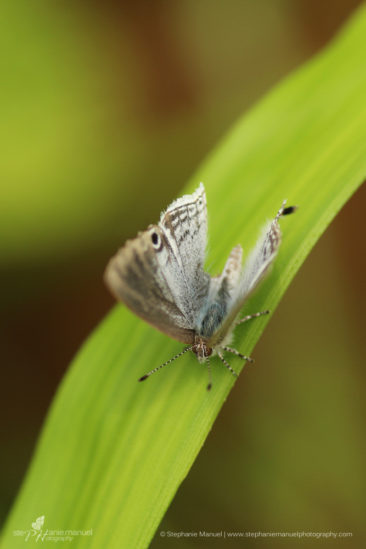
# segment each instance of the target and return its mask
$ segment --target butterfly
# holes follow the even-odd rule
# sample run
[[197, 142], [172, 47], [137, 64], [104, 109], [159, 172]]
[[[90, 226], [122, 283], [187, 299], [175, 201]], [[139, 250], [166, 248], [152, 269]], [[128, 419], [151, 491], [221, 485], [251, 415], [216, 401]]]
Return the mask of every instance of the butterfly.
[[281, 239], [279, 219], [295, 211], [295, 206], [286, 207], [285, 200], [273, 220], [266, 224], [254, 248], [242, 267], [242, 249], [239, 244], [233, 248], [220, 275], [212, 277], [204, 270], [207, 236], [207, 211], [205, 190], [202, 182], [193, 194], [183, 196], [172, 202], [162, 214], [157, 225], [152, 225], [124, 245], [108, 263], [104, 276], [105, 283], [113, 295], [141, 318], [165, 334], [187, 345], [182, 351], [164, 363], [142, 376], [138, 381], [143, 381], [187, 352], [193, 350], [199, 361], [207, 364], [209, 377], [208, 390], [213, 386], [209, 358], [215, 354], [233, 375], [237, 375], [225, 358], [223, 352], [231, 353], [246, 361], [254, 360], [229, 346], [236, 326], [249, 320], [269, 313], [268, 310], [238, 318], [240, 311], [249, 295], [265, 275], [277, 254]]

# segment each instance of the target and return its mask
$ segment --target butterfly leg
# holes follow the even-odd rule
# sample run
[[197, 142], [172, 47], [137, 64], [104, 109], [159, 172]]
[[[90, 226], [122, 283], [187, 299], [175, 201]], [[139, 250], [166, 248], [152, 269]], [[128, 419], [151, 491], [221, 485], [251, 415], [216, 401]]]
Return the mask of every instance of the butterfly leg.
[[207, 389], [208, 391], [211, 390], [212, 386], [212, 377], [211, 368], [210, 364], [209, 357], [206, 357], [206, 362], [208, 370], [209, 384], [208, 382]]
[[193, 346], [189, 346], [185, 348], [179, 353], [164, 363], [157, 367], [152, 370], [140, 378], [139, 379], [138, 381], [143, 381], [160, 369], [169, 364], [187, 352], [187, 351], [192, 350]]
[[228, 352], [229, 352], [237, 356], [246, 361], [253, 363], [254, 361], [254, 359], [245, 355], [242, 354], [235, 349], [231, 348], [231, 347], [226, 346], [221, 348]]
[[248, 315], [240, 319], [236, 322], [236, 325], [239, 325], [251, 319], [259, 317], [263, 315], [266, 315], [270, 313], [269, 309], [264, 311]]
[[217, 354], [222, 362], [231, 373], [236, 377], [238, 377], [238, 374], [236, 373], [225, 359], [221, 353], [217, 351]]

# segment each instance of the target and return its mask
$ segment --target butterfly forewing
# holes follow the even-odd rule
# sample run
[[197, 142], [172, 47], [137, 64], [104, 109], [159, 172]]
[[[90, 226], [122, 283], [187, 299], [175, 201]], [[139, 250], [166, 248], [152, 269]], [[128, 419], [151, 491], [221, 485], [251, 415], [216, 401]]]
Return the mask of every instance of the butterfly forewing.
[[206, 198], [203, 184], [191, 195], [185, 195], [172, 203], [162, 215], [159, 224], [166, 237], [170, 260], [164, 264], [164, 269], [167, 279], [174, 290], [176, 301], [193, 328], [199, 312], [208, 293], [210, 281], [209, 275], [204, 272], [204, 266], [207, 237], [207, 215]]

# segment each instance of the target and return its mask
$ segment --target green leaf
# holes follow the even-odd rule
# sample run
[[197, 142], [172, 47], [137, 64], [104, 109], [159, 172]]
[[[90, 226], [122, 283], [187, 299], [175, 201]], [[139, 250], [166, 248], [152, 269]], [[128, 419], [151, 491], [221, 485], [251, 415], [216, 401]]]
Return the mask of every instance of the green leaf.
[[[28, 474], [7, 524], [3, 545], [8, 548], [24, 546], [24, 537], [14, 535], [13, 530], [28, 529], [38, 516], [45, 515], [44, 529], [93, 529], [92, 536], [75, 536], [73, 547], [146, 547], [180, 484], [187, 474], [235, 380], [217, 360], [213, 360], [213, 389], [206, 392], [207, 372], [190, 352], [142, 384], [137, 383], [137, 378], [179, 351], [183, 346], [159, 333], [118, 305], [89, 338], [74, 361], [55, 398]], [[255, 312], [269, 307], [273, 311], [290, 282], [315, 243], [342, 206], [364, 179], [366, 172], [366, 10], [364, 6], [329, 48], [281, 84], [245, 116], [195, 175], [187, 189], [191, 192], [201, 179], [206, 185], [209, 216], [209, 243], [208, 266], [212, 275], [221, 269], [231, 248], [240, 242], [247, 251], [254, 243], [264, 221], [274, 215], [284, 198], [300, 207], [295, 215], [282, 219], [283, 241], [275, 266], [266, 280], [245, 306], [244, 312]], [[237, 329], [235, 346], [249, 355], [269, 319], [264, 317]], [[233, 367], [240, 370], [240, 361], [232, 360]], [[238, 383], [246, 383], [241, 375]]]

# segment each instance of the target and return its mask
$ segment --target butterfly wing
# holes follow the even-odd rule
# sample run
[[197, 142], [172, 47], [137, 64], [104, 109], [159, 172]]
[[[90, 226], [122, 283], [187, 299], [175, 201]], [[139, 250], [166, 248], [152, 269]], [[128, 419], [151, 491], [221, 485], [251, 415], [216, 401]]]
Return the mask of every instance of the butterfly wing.
[[207, 219], [205, 193], [202, 185], [191, 195], [186, 195], [173, 202], [161, 216], [159, 224], [151, 226], [134, 239], [127, 242], [110, 261], [105, 272], [105, 282], [115, 297], [125, 303], [133, 312], [164, 333], [184, 343], [194, 343], [194, 322], [195, 312], [207, 294], [209, 283], [209, 277], [203, 270], [207, 229]]
[[176, 301], [191, 325], [195, 325], [196, 319], [209, 290], [210, 278], [208, 274], [204, 272], [204, 267], [207, 239], [207, 211], [205, 190], [202, 183], [192, 195], [185, 195], [172, 203], [161, 216], [159, 224], [164, 233], [168, 245], [170, 261], [166, 264], [162, 264], [167, 279], [174, 290]]
[[239, 295], [241, 299], [245, 299], [254, 289], [263, 278], [277, 255], [281, 240], [281, 231], [277, 218], [266, 225], [262, 230], [262, 234], [246, 261], [242, 272], [239, 289]]
[[263, 278], [276, 257], [281, 241], [281, 232], [278, 220], [283, 213], [284, 203], [273, 221], [266, 224], [254, 248], [250, 253], [241, 272], [237, 286], [231, 291], [228, 299], [227, 314], [224, 320], [212, 337], [208, 343], [213, 347], [220, 344], [231, 330], [234, 323], [248, 296]]
[[140, 317], [161, 331], [178, 340], [185, 343], [193, 343], [193, 332], [183, 312], [177, 304], [172, 290], [169, 283], [161, 269], [161, 260], [158, 255], [163, 253], [166, 259], [167, 254], [164, 242], [164, 234], [159, 226], [150, 226], [148, 230], [141, 233], [134, 239], [127, 242], [108, 263], [104, 276], [105, 283], [115, 297], [121, 301]]

